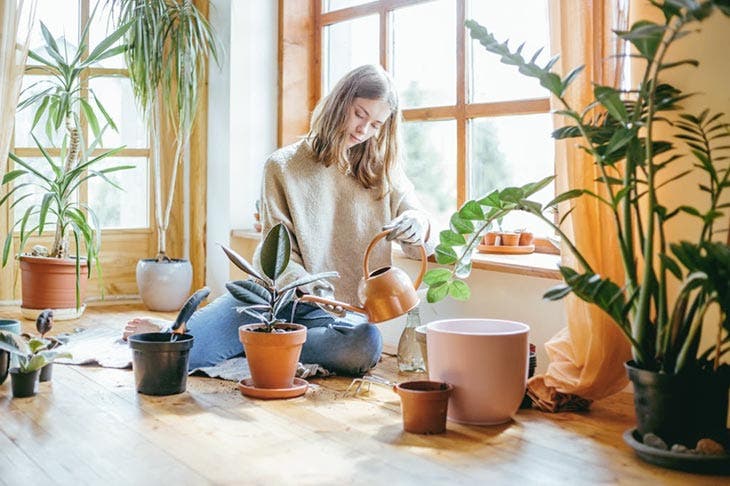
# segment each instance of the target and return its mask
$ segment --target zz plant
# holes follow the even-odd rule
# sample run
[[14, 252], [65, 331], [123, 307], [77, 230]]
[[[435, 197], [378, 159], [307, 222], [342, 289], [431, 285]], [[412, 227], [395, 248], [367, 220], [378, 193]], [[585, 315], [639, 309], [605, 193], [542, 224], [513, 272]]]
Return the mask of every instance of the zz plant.
[[[464, 280], [470, 273], [472, 255], [482, 236], [494, 221], [511, 211], [526, 211], [550, 225], [576, 259], [581, 268], [559, 267], [564, 282], [546, 293], [546, 299], [557, 300], [571, 294], [606, 311], [631, 344], [636, 365], [644, 369], [672, 374], [694, 369], [718, 370], [722, 357], [730, 351], [730, 247], [712, 238], [727, 228], [717, 228], [718, 218], [727, 218], [728, 203], [722, 203], [723, 190], [730, 186], [729, 145], [730, 130], [723, 114], [705, 110], [698, 114], [681, 113], [674, 123], [665, 114], [679, 109], [679, 102], [689, 96], [661, 79], [666, 70], [699, 65], [694, 59], [666, 62], [666, 53], [676, 40], [688, 34], [716, 10], [730, 17], [729, 1], [670, 0], [651, 3], [663, 13], [663, 24], [640, 20], [627, 31], [615, 32], [618, 37], [632, 44], [644, 65], [643, 80], [633, 89], [625, 91], [594, 84], [594, 100], [585, 107], [572, 107], [564, 95], [583, 67], [576, 68], [564, 77], [552, 71], [556, 57], [543, 66], [536, 64], [538, 53], [528, 60], [522, 54], [523, 46], [513, 49], [476, 22], [466, 21], [471, 34], [488, 52], [498, 55], [503, 63], [515, 66], [522, 74], [535, 78], [564, 106], [556, 114], [569, 118], [570, 124], [553, 132], [554, 139], [581, 139], [581, 146], [594, 159], [606, 196], [579, 187], [566, 191], [544, 206], [528, 198], [551, 181], [553, 177], [521, 187], [510, 187], [465, 203], [451, 218], [450, 229], [442, 232], [436, 252], [437, 261], [451, 267], [431, 270], [425, 277], [430, 303], [451, 295], [465, 300], [470, 295]], [[579, 204], [583, 197], [593, 198], [608, 208], [613, 218], [625, 279], [622, 285], [600, 276], [560, 228], [567, 214], [555, 223], [552, 212], [557, 203]], [[706, 210], [687, 205], [671, 208], [661, 204], [659, 190], [698, 171], [707, 179], [699, 186], [708, 198]], [[669, 242], [665, 226], [682, 212], [698, 219], [700, 230], [695, 241]], [[719, 308], [719, 324], [714, 344], [700, 354], [700, 333], [712, 307]], [[687, 146], [679, 148], [674, 141], [657, 139], [656, 125], [670, 123], [677, 131], [676, 138]], [[668, 172], [690, 156], [691, 166], [661, 180], [657, 177]], [[672, 277], [681, 283], [677, 297], [671, 303], [668, 288]]]
[[246, 280], [240, 280], [227, 283], [226, 287], [233, 296], [244, 304], [237, 309], [257, 319], [264, 324], [262, 332], [274, 332], [276, 324], [285, 322], [280, 315], [283, 308], [288, 304], [297, 299], [297, 288], [306, 285], [328, 278], [335, 278], [340, 275], [336, 272], [324, 272], [316, 274], [308, 275], [286, 285], [280, 285], [280, 279], [284, 274], [289, 264], [291, 251], [291, 238], [289, 230], [280, 222], [268, 232], [263, 241], [260, 251], [260, 260], [261, 272], [230, 248], [221, 246], [232, 263], [251, 277]]

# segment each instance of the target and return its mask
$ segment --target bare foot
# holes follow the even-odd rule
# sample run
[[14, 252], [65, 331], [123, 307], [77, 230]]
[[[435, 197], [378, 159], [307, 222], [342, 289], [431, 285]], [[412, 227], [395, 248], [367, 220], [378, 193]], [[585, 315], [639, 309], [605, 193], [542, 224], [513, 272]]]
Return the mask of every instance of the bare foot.
[[160, 319], [150, 318], [135, 318], [127, 323], [123, 332], [123, 340], [127, 340], [129, 336], [136, 334], [151, 332], [159, 332], [169, 326], [169, 322]]

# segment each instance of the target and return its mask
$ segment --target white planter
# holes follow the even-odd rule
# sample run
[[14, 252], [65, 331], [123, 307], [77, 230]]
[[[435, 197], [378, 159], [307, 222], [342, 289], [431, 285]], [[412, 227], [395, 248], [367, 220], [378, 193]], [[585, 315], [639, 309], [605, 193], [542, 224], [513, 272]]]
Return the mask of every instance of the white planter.
[[487, 319], [448, 319], [431, 322], [427, 326], [428, 371], [431, 380], [449, 383], [455, 386], [448, 409], [448, 419], [456, 422], [479, 425], [492, 425], [507, 422], [518, 409], [524, 396], [528, 371], [529, 344], [528, 340], [529, 328], [526, 324], [510, 321]]
[[136, 279], [139, 292], [144, 303], [147, 308], [154, 311], [178, 311], [189, 296], [192, 282], [192, 266], [188, 260], [174, 259], [168, 262], [158, 262], [154, 259], [144, 259], [138, 261], [136, 272]]

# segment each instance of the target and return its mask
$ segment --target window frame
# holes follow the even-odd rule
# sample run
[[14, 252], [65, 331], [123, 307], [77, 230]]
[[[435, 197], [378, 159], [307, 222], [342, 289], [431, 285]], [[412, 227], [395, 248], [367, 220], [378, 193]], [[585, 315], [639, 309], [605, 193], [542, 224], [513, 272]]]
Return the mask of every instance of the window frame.
[[[454, 0], [456, 11], [456, 84], [456, 101], [454, 105], [411, 108], [402, 110], [403, 117], [406, 122], [416, 122], [454, 120], [456, 124], [456, 184], [457, 206], [454, 211], [467, 201], [469, 184], [468, 173], [469, 139], [469, 123], [471, 119], [513, 115], [547, 114], [551, 112], [549, 96], [507, 101], [472, 103], [467, 98], [470, 89], [467, 69], [468, 39], [464, 25], [467, 18], [466, 0]], [[390, 39], [392, 17], [391, 12], [396, 9], [427, 3], [434, 0], [378, 0], [360, 5], [322, 13], [323, 0], [312, 0], [314, 14], [312, 63], [313, 67], [312, 86], [314, 98], [319, 99], [322, 95], [323, 63], [322, 40], [325, 27], [337, 23], [374, 14], [379, 15], [380, 26], [379, 39], [380, 63], [386, 70], [391, 71], [392, 65]]]

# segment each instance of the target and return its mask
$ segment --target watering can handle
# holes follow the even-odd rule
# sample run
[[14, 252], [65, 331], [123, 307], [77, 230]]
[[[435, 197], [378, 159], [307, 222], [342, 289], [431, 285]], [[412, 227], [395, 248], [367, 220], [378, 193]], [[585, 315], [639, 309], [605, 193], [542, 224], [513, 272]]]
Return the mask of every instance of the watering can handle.
[[358, 307], [342, 302], [313, 295], [314, 294], [307, 294], [298, 299], [303, 302], [312, 302], [336, 307], [338, 306], [351, 311], [354, 312], [365, 315], [367, 314], [364, 308]]
[[[363, 265], [364, 278], [368, 278], [370, 274], [369, 265], [369, 256], [375, 244], [388, 235], [391, 231], [383, 231], [375, 236], [367, 248], [365, 253]], [[421, 267], [418, 275], [414, 282], [414, 289], [418, 289], [427, 270], [427, 256], [423, 244], [418, 246], [420, 252], [421, 260]]]

